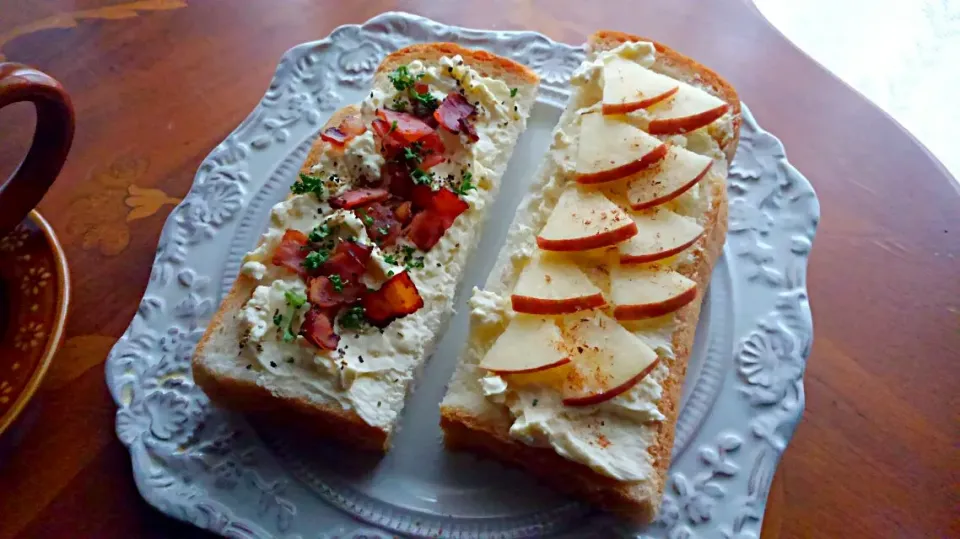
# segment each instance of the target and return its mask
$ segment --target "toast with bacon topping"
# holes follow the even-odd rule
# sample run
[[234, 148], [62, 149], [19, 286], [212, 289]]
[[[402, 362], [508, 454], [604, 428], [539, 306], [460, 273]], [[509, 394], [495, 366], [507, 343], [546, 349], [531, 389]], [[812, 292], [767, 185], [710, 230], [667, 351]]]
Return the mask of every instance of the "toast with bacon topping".
[[360, 105], [339, 109], [323, 127], [286, 199], [273, 208], [268, 227], [257, 247], [245, 257], [239, 276], [206, 330], [192, 359], [194, 379], [217, 404], [267, 416], [272, 423], [288, 423], [361, 448], [385, 452], [409, 391], [452, 311], [452, 302], [469, 253], [478, 241], [486, 208], [490, 205], [536, 96], [539, 79], [529, 68], [507, 59], [445, 42], [410, 46], [387, 56], [376, 72], [372, 89]]

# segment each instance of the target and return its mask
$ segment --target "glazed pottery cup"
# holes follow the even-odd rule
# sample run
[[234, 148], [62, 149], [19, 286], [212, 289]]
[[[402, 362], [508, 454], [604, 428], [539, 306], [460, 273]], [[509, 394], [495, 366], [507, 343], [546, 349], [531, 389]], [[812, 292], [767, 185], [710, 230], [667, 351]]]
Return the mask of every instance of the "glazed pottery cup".
[[[60, 83], [45, 73], [18, 63], [0, 63], [0, 108], [19, 102], [32, 102], [36, 112], [36, 127], [29, 151], [11, 177], [6, 179], [0, 178], [0, 239], [17, 226], [40, 201], [57, 177], [65, 161], [72, 142], [74, 130], [74, 115], [71, 101]], [[0, 123], [0, 131], [5, 128]]]

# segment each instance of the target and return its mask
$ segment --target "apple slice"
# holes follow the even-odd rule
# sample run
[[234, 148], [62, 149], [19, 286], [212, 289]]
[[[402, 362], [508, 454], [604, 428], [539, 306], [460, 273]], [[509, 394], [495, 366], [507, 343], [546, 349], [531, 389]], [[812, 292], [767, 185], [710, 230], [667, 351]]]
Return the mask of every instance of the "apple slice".
[[681, 134], [701, 128], [720, 118], [730, 108], [726, 102], [697, 87], [681, 82], [679, 89], [671, 98], [660, 102], [649, 109], [651, 121], [648, 126], [648, 132], [653, 135], [666, 135]]
[[619, 179], [635, 173], [654, 165], [666, 155], [666, 145], [632, 124], [615, 117], [608, 117], [594, 112], [582, 116], [576, 167], [576, 179], [579, 183], [586, 184], [602, 183]]
[[637, 226], [638, 233], [627, 241], [619, 245], [620, 264], [630, 264], [651, 262], [672, 256], [681, 252], [695, 243], [703, 233], [703, 228], [692, 218], [684, 216], [663, 208], [655, 209], [633, 214], [631, 217]]
[[592, 316], [578, 318], [565, 327], [566, 346], [571, 350], [572, 359], [570, 371], [561, 388], [563, 404], [573, 406], [582, 406], [595, 404], [611, 399], [627, 390], [652, 371], [657, 362], [658, 357], [655, 351], [613, 319], [599, 311]]
[[645, 68], [637, 63], [628, 59], [617, 56], [606, 63], [603, 68], [603, 86], [602, 111], [603, 115], [623, 114], [653, 105], [675, 94], [679, 88], [679, 81]]
[[637, 233], [637, 225], [622, 209], [598, 192], [585, 192], [573, 185], [567, 188], [561, 195], [554, 209], [536, 239], [538, 246], [542, 249], [552, 251], [580, 251], [610, 246], [625, 241]]
[[634, 210], [641, 210], [662, 204], [677, 197], [698, 183], [709, 171], [713, 162], [711, 158], [689, 151], [679, 146], [669, 145], [667, 155], [658, 164], [631, 177], [627, 184], [627, 199]]
[[606, 303], [600, 289], [591, 282], [587, 276], [576, 264], [560, 255], [547, 252], [542, 252], [534, 257], [521, 273], [511, 298], [513, 309], [519, 313], [548, 315], [565, 314], [601, 307]]
[[614, 317], [620, 320], [635, 320], [660, 316], [673, 312], [694, 300], [697, 295], [696, 282], [669, 268], [653, 266], [616, 266], [611, 273], [611, 299], [614, 305]]
[[553, 320], [522, 315], [518, 315], [509, 324], [481, 361], [478, 367], [498, 373], [530, 373], [553, 368], [568, 363], [570, 359], [563, 344], [560, 330]]

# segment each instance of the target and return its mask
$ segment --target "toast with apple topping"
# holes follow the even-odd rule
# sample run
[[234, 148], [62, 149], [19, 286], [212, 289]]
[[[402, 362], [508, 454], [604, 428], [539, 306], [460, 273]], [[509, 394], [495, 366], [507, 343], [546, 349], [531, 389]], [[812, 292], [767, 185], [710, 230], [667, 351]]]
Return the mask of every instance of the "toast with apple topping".
[[662, 44], [617, 32], [601, 31], [588, 41], [588, 58], [573, 76], [573, 92], [530, 194], [519, 207], [505, 244], [485, 287], [472, 295], [470, 335], [440, 408], [446, 447], [488, 455], [529, 472], [550, 486], [635, 521], [652, 521], [662, 496], [671, 454], [682, 386], [704, 291], [723, 245], [727, 227], [726, 174], [739, 140], [740, 106], [736, 91], [714, 72]]
[[338, 110], [322, 129], [286, 199], [275, 206], [259, 245], [244, 258], [240, 274], [198, 344], [192, 363], [195, 382], [218, 404], [348, 443], [357, 448], [386, 451], [411, 387], [452, 310], [451, 302], [515, 144], [523, 130], [538, 89], [538, 78], [530, 69], [508, 59], [449, 43], [411, 45], [387, 56], [374, 75], [373, 87], [361, 104]]

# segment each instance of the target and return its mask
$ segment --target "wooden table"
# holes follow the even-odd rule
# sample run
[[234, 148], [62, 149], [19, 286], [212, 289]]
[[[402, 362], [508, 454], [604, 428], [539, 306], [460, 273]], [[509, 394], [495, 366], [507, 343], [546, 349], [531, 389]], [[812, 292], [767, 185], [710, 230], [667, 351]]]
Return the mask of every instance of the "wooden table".
[[[745, 0], [652, 1], [574, 2], [484, 0], [467, 4], [435, 1], [115, 0], [0, 0], [0, 50], [8, 59], [34, 65], [58, 78], [72, 94], [77, 111], [77, 134], [66, 168], [40, 207], [66, 246], [75, 286], [67, 338], [13, 448], [0, 465], [0, 537], [201, 537], [202, 533], [160, 515], [139, 498], [131, 479], [130, 460], [114, 433], [114, 406], [105, 388], [102, 364], [110, 347], [131, 320], [148, 279], [160, 228], [173, 205], [185, 194], [203, 157], [238, 124], [259, 100], [281, 54], [294, 44], [322, 37], [339, 24], [361, 22], [383, 10], [400, 9], [467, 26], [533, 30], [576, 44], [594, 29], [608, 26], [661, 40], [715, 68], [731, 80], [762, 125], [783, 139], [792, 162], [812, 181], [821, 199], [823, 218], [813, 251], [809, 280], [817, 336], [806, 376], [807, 409], [778, 474], [765, 523], [763, 537], [935, 537], [960, 535], [957, 510], [960, 353], [960, 188], [930, 154], [887, 116], [795, 49]], [[12, 170], [26, 146], [31, 125], [27, 109], [0, 114], [0, 174]]]

